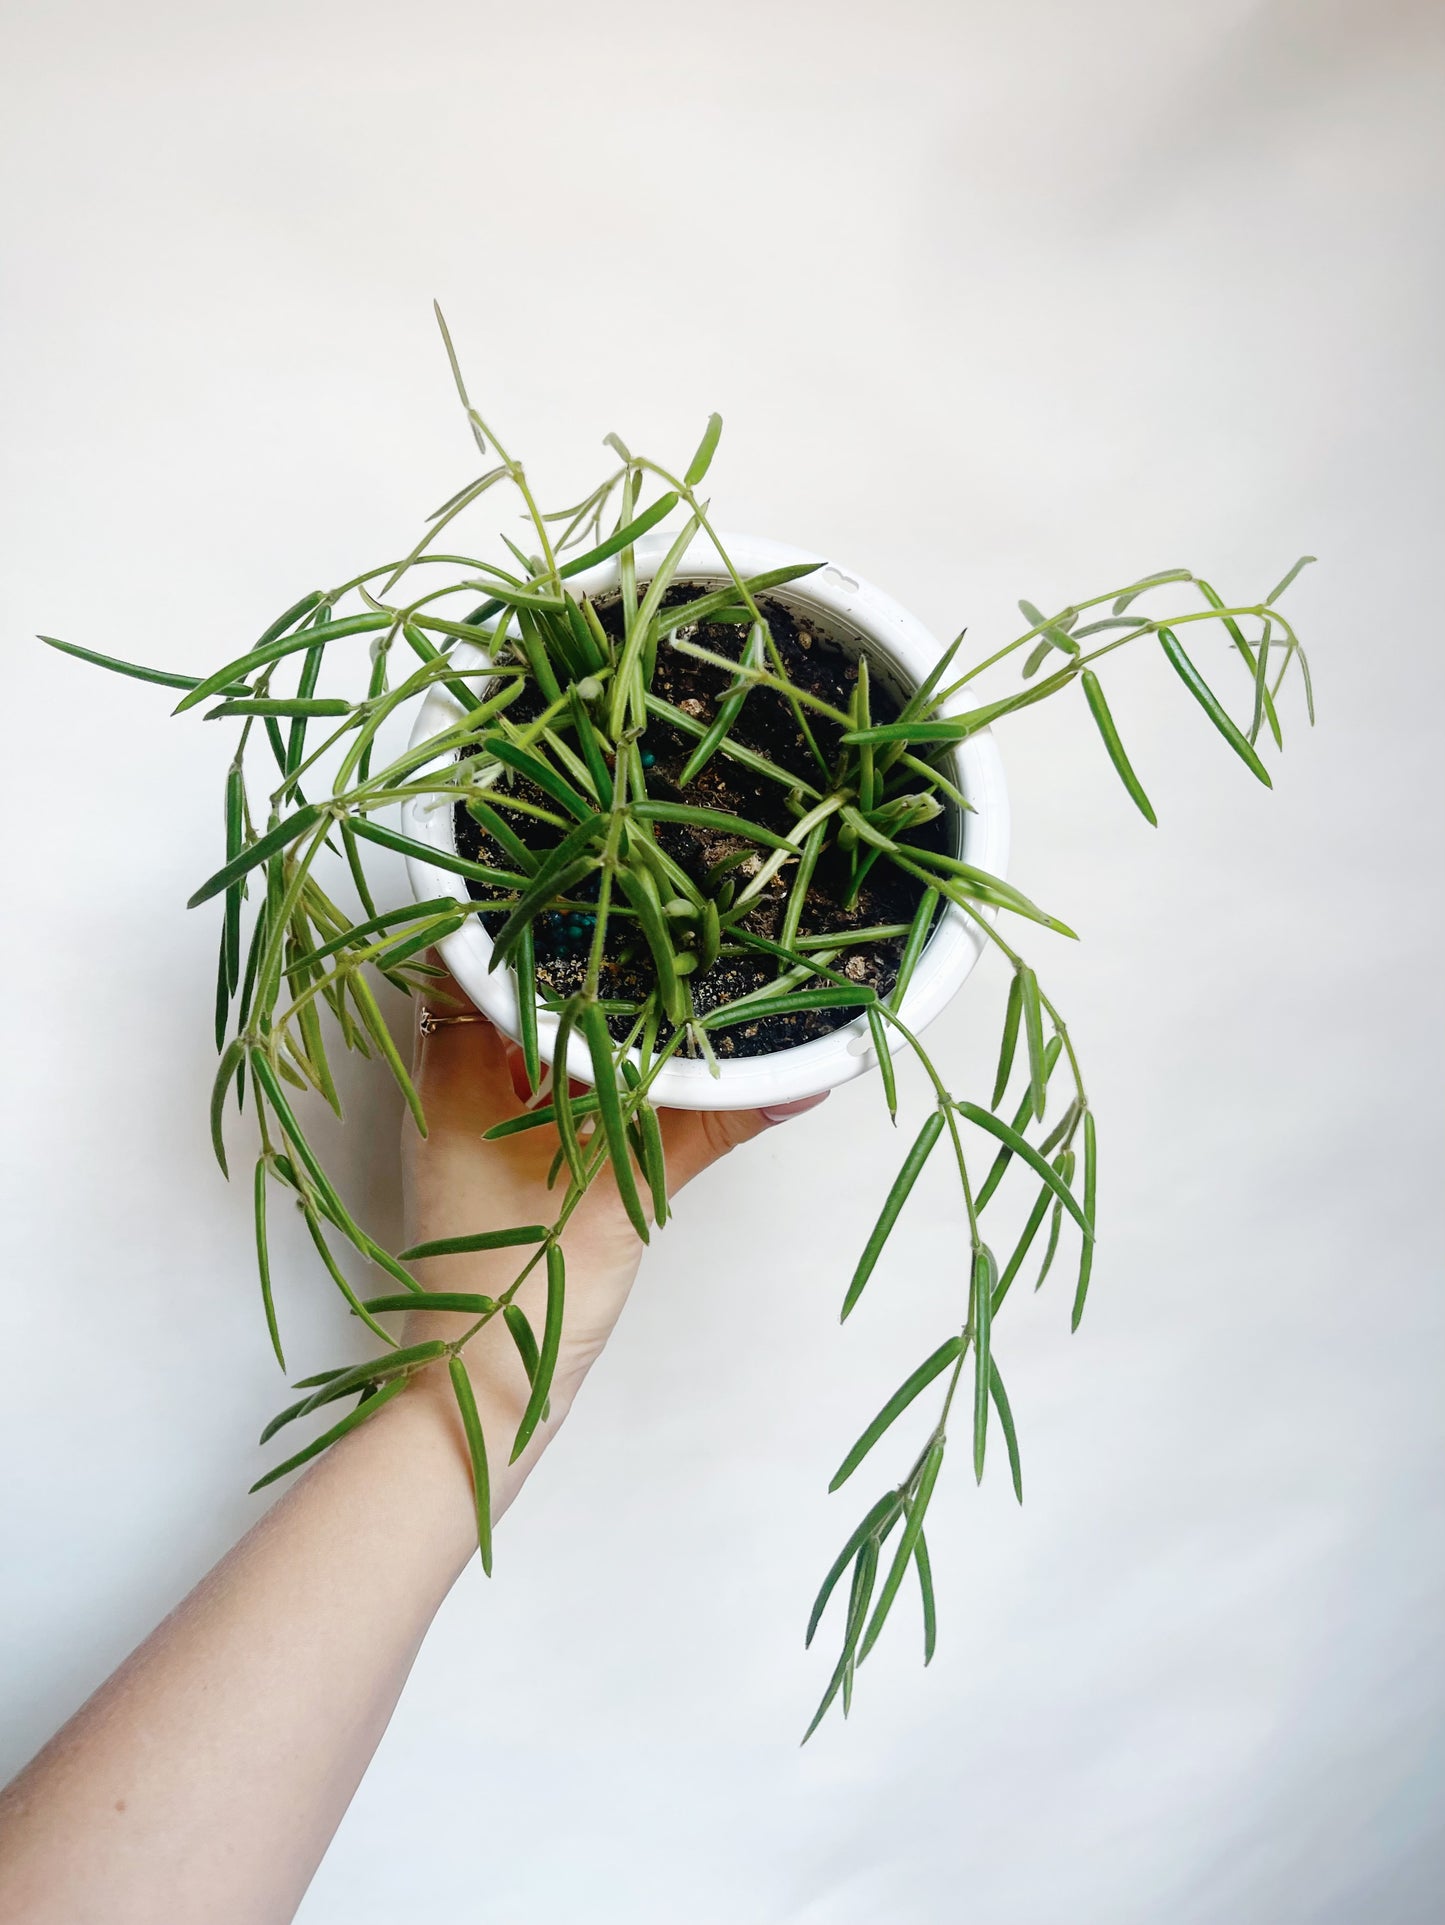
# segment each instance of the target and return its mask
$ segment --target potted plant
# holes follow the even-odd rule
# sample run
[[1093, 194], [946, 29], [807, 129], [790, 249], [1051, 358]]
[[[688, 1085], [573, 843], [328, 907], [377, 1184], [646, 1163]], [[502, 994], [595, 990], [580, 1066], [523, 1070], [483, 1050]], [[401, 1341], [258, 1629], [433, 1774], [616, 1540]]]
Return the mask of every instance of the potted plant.
[[[211, 1135], [223, 1171], [228, 1103], [251, 1117], [257, 1258], [271, 1339], [284, 1369], [267, 1253], [268, 1196], [277, 1184], [298, 1203], [331, 1279], [379, 1345], [369, 1360], [308, 1375], [262, 1439], [345, 1402], [347, 1411], [258, 1480], [257, 1490], [321, 1453], [427, 1370], [449, 1370], [471, 1450], [482, 1564], [491, 1571], [489, 1466], [461, 1352], [495, 1318], [511, 1333], [532, 1385], [513, 1451], [523, 1450], [546, 1409], [567, 1293], [561, 1231], [589, 1187], [608, 1171], [643, 1242], [668, 1218], [658, 1107], [749, 1108], [810, 1095], [870, 1070], [897, 1125], [896, 1050], [915, 1052], [933, 1095], [925, 1114], [902, 1127], [900, 1165], [840, 1302], [845, 1319], [861, 1296], [922, 1168], [936, 1151], [956, 1166], [968, 1258], [952, 1330], [885, 1402], [839, 1463], [830, 1490], [850, 1479], [904, 1411], [932, 1387], [939, 1415], [922, 1449], [861, 1517], [822, 1583], [806, 1636], [840, 1589], [841, 1650], [810, 1732], [836, 1697], [848, 1711], [854, 1680], [910, 1571], [922, 1591], [926, 1663], [934, 1644], [934, 1604], [924, 1525], [956, 1412], [979, 1478], [995, 1433], [1021, 1499], [1017, 1437], [992, 1341], [996, 1318], [1027, 1267], [1035, 1290], [1069, 1244], [1075, 1328], [1091, 1286], [1097, 1201], [1095, 1121], [1072, 1037], [1020, 945], [1032, 924], [1073, 933], [1007, 881], [1008, 807], [993, 724], [1077, 685], [1106, 754], [1143, 815], [1156, 818], [1111, 717], [1099, 670], [1115, 650], [1151, 645], [1246, 767], [1268, 786], [1262, 748], [1281, 743], [1278, 697], [1293, 668], [1312, 708], [1304, 650], [1278, 602], [1303, 560], [1264, 599], [1233, 606], [1187, 569], [1167, 569], [1047, 615], [1023, 601], [1024, 631], [969, 667], [885, 595], [839, 565], [772, 544], [720, 536], [700, 495], [722, 427], [716, 415], [679, 475], [608, 437], [615, 466], [580, 504], [543, 513], [526, 474], [471, 405], [443, 322], [453, 375], [486, 471], [439, 508], [406, 556], [296, 601], [249, 647], [201, 678], [137, 667], [46, 636], [83, 660], [182, 691], [176, 708], [237, 726], [225, 782], [226, 859], [190, 899], [221, 908]], [[556, 1212], [550, 1224], [478, 1224], [471, 1234], [391, 1252], [340, 1195], [311, 1142], [306, 1104], [340, 1105], [327, 1054], [338, 1043], [384, 1061], [423, 1132], [427, 1120], [376, 998], [377, 978], [411, 996], [438, 981], [437, 954], [479, 1007], [519, 1043], [532, 1098], [492, 1133], [551, 1131]], [[1010, 969], [992, 1089], [957, 1094], [919, 1036], [991, 945]], [[403, 1345], [387, 1322], [428, 1296], [408, 1265], [441, 1253], [516, 1248], [517, 1279], [494, 1296], [446, 1296], [456, 1336]], [[472, 505], [498, 487], [520, 496], [527, 538], [502, 561], [460, 553], [441, 538]], [[1248, 720], [1233, 719], [1183, 640], [1201, 629], [1237, 661]], [[1032, 1186], [1030, 1214], [1012, 1248], [995, 1253], [985, 1231], [989, 1202], [1010, 1174]], [[377, 845], [406, 857], [413, 899], [380, 900], [367, 864]], [[544, 1328], [535, 1332], [513, 1298], [538, 1265], [547, 1280]], [[974, 692], [983, 671], [1017, 658], [1021, 685], [984, 702]], [[383, 1280], [363, 1299], [337, 1259], [348, 1244]], [[409, 745], [396, 753], [397, 719], [414, 713]]]

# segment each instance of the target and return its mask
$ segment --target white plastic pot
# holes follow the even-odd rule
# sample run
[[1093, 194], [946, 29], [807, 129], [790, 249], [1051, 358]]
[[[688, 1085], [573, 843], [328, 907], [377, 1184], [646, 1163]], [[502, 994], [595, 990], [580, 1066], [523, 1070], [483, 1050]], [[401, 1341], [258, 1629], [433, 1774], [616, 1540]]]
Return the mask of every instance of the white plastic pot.
[[[714, 1110], [776, 1106], [819, 1094], [864, 1073], [876, 1063], [866, 1018], [862, 1016], [828, 1035], [767, 1056], [722, 1060], [716, 1077], [702, 1060], [669, 1059], [652, 1085], [653, 1100], [662, 1107]], [[867, 655], [870, 676], [901, 700], [924, 679], [941, 652], [941, 645], [917, 619], [872, 585], [831, 563], [772, 594], [846, 648]], [[955, 854], [1001, 878], [1008, 858], [1009, 814], [1001, 760], [990, 731], [981, 731], [951, 753], [949, 775], [974, 808], [973, 813], [954, 812]], [[916, 967], [899, 1014], [916, 1034], [934, 1019], [958, 991], [980, 955], [985, 940], [967, 916], [948, 904]], [[489, 969], [492, 941], [476, 917], [440, 945], [446, 965], [476, 1006], [510, 1037], [519, 1038], [516, 981], [510, 968]], [[744, 578], [815, 557], [775, 541], [723, 535], [729, 553]], [[405, 803], [402, 827], [407, 834], [438, 849], [455, 850], [452, 809], [425, 798]], [[677, 582], [712, 588], [729, 577], [711, 544], [699, 536], [678, 571]], [[417, 718], [411, 744], [416, 747], [454, 722], [461, 710], [444, 688], [434, 684]], [[408, 858], [409, 881], [418, 901], [452, 893], [459, 887], [456, 875], [417, 858]], [[615, 559], [570, 580], [569, 588], [596, 598], [617, 585]], [[636, 545], [638, 577], [644, 582], [670, 545], [666, 538], [648, 537]], [[544, 1061], [553, 1061], [559, 1019], [544, 1008], [538, 1011], [539, 1048]], [[574, 1035], [568, 1049], [568, 1074], [579, 1082], [593, 1081], [587, 1047]], [[474, 666], [485, 658], [463, 647], [456, 659]], [[945, 714], [966, 704], [944, 703]]]

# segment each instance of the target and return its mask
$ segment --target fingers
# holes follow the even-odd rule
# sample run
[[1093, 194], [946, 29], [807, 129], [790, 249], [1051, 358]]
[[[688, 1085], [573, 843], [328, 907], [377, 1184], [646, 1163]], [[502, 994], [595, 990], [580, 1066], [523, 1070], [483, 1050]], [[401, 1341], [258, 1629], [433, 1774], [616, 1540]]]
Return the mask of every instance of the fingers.
[[[530, 1094], [520, 1048], [480, 1017], [455, 980], [443, 970], [419, 1000], [413, 1075], [430, 1123], [478, 1133], [519, 1112]], [[756, 1110], [700, 1112], [664, 1109], [658, 1110], [670, 1190], [676, 1190], [728, 1152], [771, 1128], [820, 1105], [826, 1094]], [[440, 1020], [423, 1033], [422, 1009]], [[573, 1081], [573, 1094], [581, 1094], [586, 1086]], [[474, 1020], [446, 1021], [460, 1015]]]
[[665, 1109], [658, 1112], [667, 1166], [669, 1192], [678, 1189], [726, 1153], [771, 1128], [821, 1105], [828, 1092], [794, 1102], [758, 1110], [697, 1112]]
[[[522, 1049], [479, 1013], [433, 951], [428, 958], [440, 972], [418, 998], [412, 1073], [429, 1119], [433, 1118], [433, 1100], [438, 1104], [437, 1118], [457, 1127], [483, 1129], [517, 1114], [531, 1098]], [[574, 1096], [582, 1094], [587, 1086], [573, 1079], [569, 1085]]]
[[[412, 1073], [430, 1125], [480, 1132], [517, 1111], [505, 1040], [489, 1021], [479, 1014], [450, 975], [444, 972], [418, 997]], [[424, 1027], [424, 1012], [440, 1020]], [[467, 1021], [447, 1020], [459, 1016]]]

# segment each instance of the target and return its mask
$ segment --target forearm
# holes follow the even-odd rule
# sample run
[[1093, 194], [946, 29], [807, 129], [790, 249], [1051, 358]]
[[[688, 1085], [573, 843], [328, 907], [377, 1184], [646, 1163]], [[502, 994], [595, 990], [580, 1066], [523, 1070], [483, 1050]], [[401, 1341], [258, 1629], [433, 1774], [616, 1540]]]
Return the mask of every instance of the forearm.
[[[71, 1720], [0, 1799], [0, 1925], [282, 1925], [291, 1918], [387, 1725], [431, 1618], [477, 1546], [470, 1458], [447, 1371], [432, 1365], [393, 1401], [333, 1446]], [[550, 1174], [556, 1144], [534, 1131], [488, 1141], [489, 1126], [515, 1113], [520, 1101], [502, 1039], [485, 1023], [436, 1028], [417, 1064], [430, 1135], [405, 1134], [409, 1240], [423, 1242], [484, 1228], [549, 1222], [558, 1211]], [[494, 1317], [464, 1349], [486, 1443], [493, 1521], [503, 1514], [564, 1417], [627, 1299], [641, 1248], [612, 1183], [595, 1184], [566, 1229], [565, 1321], [550, 1390], [550, 1412], [515, 1465], [507, 1461], [531, 1390], [519, 1350], [503, 1319]], [[436, 1287], [510, 1298], [538, 1332], [547, 1316], [547, 1272], [535, 1263], [514, 1297], [515, 1249], [427, 1259]], [[661, 1113], [669, 1179], [675, 1189], [772, 1119], [761, 1113]], [[405, 1341], [459, 1337], [468, 1320], [454, 1310], [431, 1310], [424, 1295], [405, 1322]]]
[[[418, 1387], [348, 1437], [282, 1498], [62, 1730], [0, 1799], [0, 1921], [7, 1925], [172, 1925], [267, 1925], [290, 1919], [381, 1737], [429, 1623], [476, 1545], [470, 1478], [457, 1430], [444, 1402]], [[484, 1427], [496, 1436], [493, 1514], [506, 1509], [530, 1463], [506, 1467], [506, 1413], [483, 1411]]]

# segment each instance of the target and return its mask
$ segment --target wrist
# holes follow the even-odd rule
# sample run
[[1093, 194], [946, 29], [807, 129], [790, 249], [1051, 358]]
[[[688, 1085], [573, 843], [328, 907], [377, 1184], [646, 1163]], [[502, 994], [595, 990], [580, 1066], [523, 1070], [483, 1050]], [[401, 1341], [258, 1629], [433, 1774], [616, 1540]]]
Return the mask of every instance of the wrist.
[[[476, 1551], [476, 1516], [470, 1451], [449, 1373], [444, 1360], [421, 1371], [389, 1409], [379, 1415], [378, 1429], [387, 1418], [394, 1418], [393, 1436], [382, 1435], [380, 1442], [389, 1449], [394, 1439], [414, 1476], [427, 1482], [429, 1500], [445, 1510], [450, 1535], [457, 1539], [459, 1569]], [[495, 1526], [513, 1502], [572, 1401], [559, 1383], [550, 1401], [549, 1414], [516, 1462], [510, 1461], [515, 1436], [527, 1404], [527, 1384], [523, 1376], [519, 1392], [507, 1373], [487, 1367], [492, 1360], [474, 1354], [471, 1346], [465, 1354], [486, 1450], [491, 1519]]]

